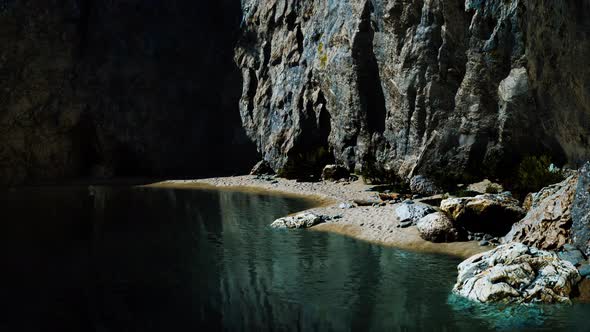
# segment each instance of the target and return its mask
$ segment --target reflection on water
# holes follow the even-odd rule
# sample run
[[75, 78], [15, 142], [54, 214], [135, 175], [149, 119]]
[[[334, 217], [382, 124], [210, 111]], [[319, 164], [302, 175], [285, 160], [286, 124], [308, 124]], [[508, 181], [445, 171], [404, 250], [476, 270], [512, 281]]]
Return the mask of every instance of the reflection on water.
[[412, 253], [372, 245], [336, 235], [309, 231], [276, 231], [266, 226], [277, 217], [310, 207], [313, 203], [292, 198], [220, 191], [195, 191], [141, 188], [78, 187], [61, 189], [51, 188], [23, 189], [0, 193], [0, 207], [5, 212], [1, 232], [3, 273], [1, 278], [3, 314], [0, 318], [0, 331], [131, 331], [264, 330], [414, 330], [461, 331], [506, 329], [589, 330], [585, 319], [590, 312], [589, 306], [516, 307], [478, 306], [449, 295], [459, 260], [450, 257]]

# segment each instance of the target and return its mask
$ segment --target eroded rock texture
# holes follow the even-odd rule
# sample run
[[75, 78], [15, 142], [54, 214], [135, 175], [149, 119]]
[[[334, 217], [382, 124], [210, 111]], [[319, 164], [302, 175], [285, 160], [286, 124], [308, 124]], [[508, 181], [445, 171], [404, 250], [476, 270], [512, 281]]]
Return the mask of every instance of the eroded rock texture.
[[210, 169], [247, 170], [253, 163], [243, 161], [243, 155], [256, 159], [255, 151], [246, 149], [247, 140], [241, 129], [238, 107], [241, 84], [240, 74], [233, 61], [233, 48], [238, 36], [241, 14], [239, 1], [226, 0], [203, 3], [185, 0], [121, 1], [68, 0], [60, 1], [21, 0], [17, 1], [0, 1], [0, 138], [0, 183], [49, 180], [92, 175], [99, 176], [123, 175], [144, 176], [196, 175]]
[[550, 153], [556, 161], [575, 164], [590, 156], [590, 20], [590, 3], [585, 1], [547, 0], [364, 0], [360, 1], [242, 0], [244, 17], [242, 38], [236, 50], [236, 61], [242, 69], [244, 84], [240, 107], [242, 119], [248, 134], [255, 142], [266, 160], [282, 175], [311, 171], [319, 172], [324, 164], [334, 162], [355, 170], [393, 174], [409, 180], [414, 175], [425, 174], [440, 178], [486, 173], [500, 174], [526, 154]]
[[572, 206], [575, 197], [578, 180], [578, 176], [574, 175], [558, 184], [543, 188], [540, 192], [533, 195], [532, 206], [524, 218], [514, 225], [510, 231], [504, 238], [503, 242], [519, 242], [542, 249], [553, 250], [561, 249], [566, 243], [570, 242], [572, 219]]
[[575, 267], [569, 262], [559, 259], [555, 253], [540, 250], [518, 243], [513, 243], [500, 246], [491, 251], [473, 256], [461, 263], [458, 267], [458, 279], [453, 291], [458, 294], [475, 301], [482, 302], [527, 303], [533, 302], [552, 303], [569, 303], [571, 292], [581, 278]]

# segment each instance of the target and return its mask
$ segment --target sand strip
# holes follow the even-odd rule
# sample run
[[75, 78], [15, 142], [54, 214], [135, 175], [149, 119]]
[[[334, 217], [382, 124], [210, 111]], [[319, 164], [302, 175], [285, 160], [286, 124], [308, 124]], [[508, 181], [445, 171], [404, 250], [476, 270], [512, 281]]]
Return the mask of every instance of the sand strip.
[[490, 249], [490, 247], [480, 247], [475, 241], [450, 243], [433, 243], [421, 239], [416, 228], [412, 227], [403, 229], [395, 227], [399, 224], [394, 211], [396, 204], [389, 204], [379, 207], [359, 207], [347, 209], [341, 209], [338, 205], [344, 202], [351, 203], [353, 199], [372, 200], [378, 200], [377, 194], [366, 190], [371, 187], [360, 181], [350, 183], [320, 182], [297, 182], [293, 180], [261, 178], [249, 176], [241, 176], [191, 180], [177, 180], [160, 182], [147, 186], [154, 187], [162, 187], [182, 189], [215, 189], [279, 194], [299, 197], [316, 200], [318, 206], [308, 211], [323, 215], [342, 217], [310, 228], [314, 231], [322, 231], [331, 232], [382, 245], [415, 251], [424, 252], [446, 254], [465, 258]]

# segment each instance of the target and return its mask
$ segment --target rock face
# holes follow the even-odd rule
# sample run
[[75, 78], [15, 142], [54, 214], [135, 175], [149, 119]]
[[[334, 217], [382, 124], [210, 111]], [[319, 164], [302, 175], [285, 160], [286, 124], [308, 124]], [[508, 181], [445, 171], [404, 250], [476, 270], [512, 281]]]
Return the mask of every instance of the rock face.
[[584, 252], [586, 256], [590, 256], [590, 163], [587, 163], [579, 172], [579, 177], [573, 204], [571, 211], [572, 221], [572, 233], [573, 243]]
[[438, 212], [427, 215], [419, 220], [416, 225], [420, 235], [425, 240], [433, 242], [453, 242], [459, 240], [459, 231], [454, 226], [452, 222], [444, 213]]
[[301, 213], [294, 216], [280, 218], [274, 221], [270, 226], [273, 228], [286, 228], [293, 229], [308, 228], [323, 222], [322, 216], [319, 216], [312, 213]]
[[52, 180], [83, 176], [162, 176], [202, 174], [206, 170], [246, 171], [256, 159], [255, 146], [250, 146], [241, 126], [238, 108], [242, 76], [233, 61], [233, 47], [237, 39], [242, 15], [239, 1], [226, 0], [203, 3], [183, 0], [65, 1], [20, 0], [0, 2], [0, 148], [0, 183]]
[[479, 232], [489, 234], [496, 236], [503, 236], [510, 231], [512, 225], [523, 217], [525, 213], [523, 209], [519, 206], [519, 202], [510, 196], [503, 194], [486, 194], [473, 197], [457, 198], [452, 198], [443, 200], [440, 206], [441, 210], [447, 213], [452, 219], [456, 221], [456, 224], [470, 232]]
[[587, 100], [590, 96], [590, 3], [586, 1], [546, 0], [433, 0], [312, 1], [292, 0], [243, 0], [244, 22], [242, 37], [236, 49], [236, 61], [241, 68], [244, 83], [240, 105], [242, 119], [248, 135], [256, 142], [259, 150], [280, 174], [311, 170], [320, 172], [323, 165], [336, 162], [351, 170], [376, 171], [409, 179], [420, 174], [439, 179], [471, 174], [507, 172], [525, 154], [550, 153], [556, 161], [568, 161], [574, 164], [590, 157], [590, 104]]
[[419, 194], [427, 196], [431, 196], [443, 193], [444, 191], [432, 180], [426, 177], [419, 175], [412, 177], [409, 184], [410, 190], [414, 193]]
[[522, 220], [515, 224], [503, 240], [505, 242], [519, 242], [539, 248], [553, 250], [559, 249], [569, 242], [572, 223], [571, 211], [576, 191], [578, 180], [578, 176], [572, 176], [560, 183], [543, 189], [532, 197], [531, 207], [527, 214]]
[[460, 264], [458, 268], [459, 274], [458, 279], [453, 291], [460, 295], [479, 302], [516, 302], [520, 303], [541, 302], [545, 303], [570, 302], [569, 296], [575, 286], [580, 279], [580, 275], [571, 263], [560, 259], [553, 253], [536, 249], [519, 243], [513, 243], [500, 246], [491, 251], [473, 256]]

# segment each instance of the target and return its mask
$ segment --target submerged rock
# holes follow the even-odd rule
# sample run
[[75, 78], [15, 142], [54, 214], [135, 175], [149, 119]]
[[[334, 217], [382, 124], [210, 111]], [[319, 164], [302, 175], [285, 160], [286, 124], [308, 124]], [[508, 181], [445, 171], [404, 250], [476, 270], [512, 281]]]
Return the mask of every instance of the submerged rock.
[[577, 181], [577, 176], [572, 176], [562, 182], [545, 188], [538, 193], [532, 196], [531, 207], [525, 217], [513, 226], [509, 233], [504, 237], [503, 242], [507, 243], [512, 242], [519, 242], [542, 249], [551, 249], [549, 250], [561, 249], [570, 240], [570, 229], [572, 224], [571, 207], [574, 199]]
[[459, 231], [454, 226], [451, 220], [443, 212], [437, 212], [428, 215], [420, 219], [417, 223], [417, 228], [421, 237], [426, 240], [432, 242], [453, 242], [459, 240]]
[[558, 302], [570, 302], [570, 294], [577, 283], [581, 278], [575, 267], [569, 262], [559, 259], [555, 253], [544, 251], [518, 243], [511, 243], [499, 247], [491, 251], [473, 256], [461, 263], [458, 267], [458, 280], [453, 289], [455, 293], [475, 301], [484, 302], [528, 303], [533, 302], [553, 303]]
[[410, 222], [414, 224], [419, 220], [427, 215], [435, 212], [436, 210], [430, 206], [423, 204], [419, 203], [415, 203], [412, 201], [405, 201], [395, 208], [395, 213], [398, 219], [401, 223]]
[[486, 194], [473, 197], [453, 198], [443, 200], [440, 207], [442, 211], [446, 212], [452, 219], [456, 221], [457, 225], [464, 228], [470, 232], [480, 232], [490, 234], [497, 236], [502, 236], [508, 233], [513, 223], [517, 221], [524, 216], [525, 212], [519, 205], [517, 200], [508, 195], [502, 194]]
[[308, 228], [321, 223], [324, 221], [324, 217], [311, 213], [301, 213], [296, 215], [280, 218], [274, 221], [270, 226], [273, 228], [287, 228], [291, 229]]

